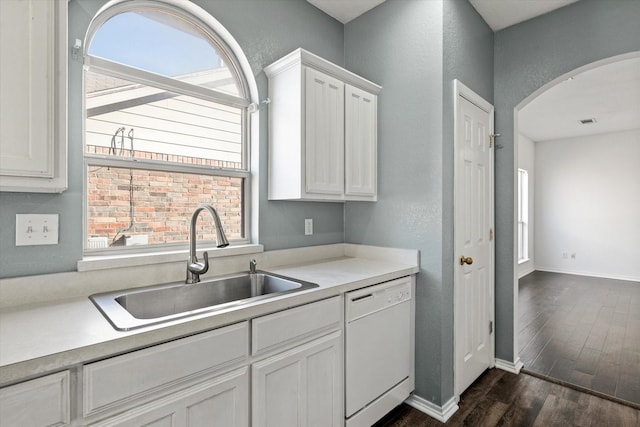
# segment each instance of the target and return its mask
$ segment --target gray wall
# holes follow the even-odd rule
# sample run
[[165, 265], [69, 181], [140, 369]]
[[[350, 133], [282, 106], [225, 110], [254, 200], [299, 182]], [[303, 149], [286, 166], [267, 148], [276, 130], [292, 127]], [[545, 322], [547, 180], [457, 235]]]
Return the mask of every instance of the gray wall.
[[[82, 203], [83, 198], [82, 121], [82, 63], [69, 58], [69, 189], [61, 194], [0, 193], [0, 277], [9, 277], [71, 271], [76, 270], [76, 263], [82, 256]], [[214, 0], [197, 0], [193, 1], [210, 13], [233, 34], [245, 53], [255, 74], [261, 99], [268, 97], [266, 77], [262, 71], [264, 67], [298, 47], [303, 47], [341, 66], [344, 60], [343, 25], [303, 0]], [[344, 238], [344, 220], [343, 205], [339, 203], [270, 202], [266, 200], [267, 176], [267, 111], [262, 109], [260, 128], [260, 208], [259, 240], [268, 250], [342, 242]], [[58, 246], [15, 247], [15, 213], [58, 213], [60, 217], [60, 237]], [[72, 0], [69, 4], [69, 40], [84, 39], [90, 20], [106, 1], [102, 0]], [[314, 236], [304, 236], [304, 218], [314, 218]]]
[[640, 50], [640, 0], [582, 0], [564, 8], [495, 33], [494, 50], [496, 129], [503, 136], [497, 139], [496, 166], [496, 358], [514, 362], [514, 310], [514, 236], [514, 172], [515, 168], [514, 137], [514, 108], [535, 91], [551, 81], [570, 71], [598, 60], [625, 53]]
[[492, 55], [493, 33], [466, 0], [429, 1], [409, 0], [388, 0], [374, 10], [347, 24], [345, 28], [345, 55], [347, 68], [384, 86], [379, 98], [378, 172], [379, 198], [376, 204], [349, 202], [345, 208], [345, 238], [346, 242], [418, 249], [422, 252], [416, 295], [416, 394], [440, 406], [453, 396], [453, 98], [452, 80], [457, 77], [491, 102], [493, 92]]

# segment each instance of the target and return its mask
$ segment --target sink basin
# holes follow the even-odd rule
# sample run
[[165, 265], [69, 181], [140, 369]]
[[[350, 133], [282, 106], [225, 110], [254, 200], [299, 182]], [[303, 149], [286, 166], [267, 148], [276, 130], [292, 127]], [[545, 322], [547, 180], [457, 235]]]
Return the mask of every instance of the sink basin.
[[193, 284], [182, 283], [162, 285], [96, 294], [90, 296], [91, 300], [117, 330], [129, 330], [203, 313], [225, 309], [230, 307], [247, 305], [261, 300], [285, 294], [313, 288], [319, 285], [260, 271], [252, 274], [246, 273], [218, 278]]

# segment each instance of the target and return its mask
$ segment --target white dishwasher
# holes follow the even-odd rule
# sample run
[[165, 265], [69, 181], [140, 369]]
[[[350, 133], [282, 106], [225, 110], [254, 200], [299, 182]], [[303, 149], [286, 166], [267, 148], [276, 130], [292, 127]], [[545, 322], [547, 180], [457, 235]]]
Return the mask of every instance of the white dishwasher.
[[415, 283], [411, 276], [346, 293], [345, 302], [345, 339], [346, 423], [347, 427], [360, 426], [369, 426], [407, 398], [414, 389], [414, 305], [412, 298]]

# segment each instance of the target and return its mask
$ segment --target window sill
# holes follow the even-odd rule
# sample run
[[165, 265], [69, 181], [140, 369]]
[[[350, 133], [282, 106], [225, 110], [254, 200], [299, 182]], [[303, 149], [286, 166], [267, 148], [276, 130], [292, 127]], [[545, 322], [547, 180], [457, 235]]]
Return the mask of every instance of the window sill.
[[529, 258], [525, 258], [525, 259], [518, 260], [518, 265], [520, 265], [530, 261], [530, 259]]
[[[180, 250], [163, 252], [115, 255], [88, 256], [77, 262], [77, 271], [81, 272], [148, 265], [183, 261], [186, 262], [189, 256], [189, 250]], [[263, 245], [257, 244], [248, 244], [221, 248], [199, 248], [198, 253], [207, 251], [209, 258], [219, 258], [238, 255], [243, 255], [256, 253], [260, 253], [264, 251]]]

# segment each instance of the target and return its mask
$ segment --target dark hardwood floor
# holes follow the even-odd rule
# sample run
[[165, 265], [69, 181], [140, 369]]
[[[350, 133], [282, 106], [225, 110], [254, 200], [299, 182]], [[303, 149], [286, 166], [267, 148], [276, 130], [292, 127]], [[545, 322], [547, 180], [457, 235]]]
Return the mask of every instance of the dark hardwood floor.
[[468, 389], [462, 394], [458, 411], [444, 424], [405, 404], [398, 407], [375, 425], [377, 427], [418, 427], [453, 426], [492, 427], [497, 426], [510, 427], [539, 426], [550, 427], [554, 426], [633, 427], [640, 427], [640, 410], [615, 402], [585, 393], [523, 373], [516, 375], [496, 369], [489, 369]]
[[536, 271], [519, 280], [519, 329], [520, 356], [527, 372], [606, 395], [632, 404], [640, 409], [640, 283], [633, 282]]

